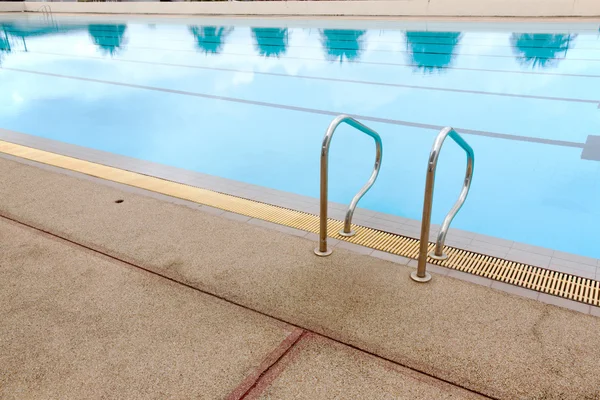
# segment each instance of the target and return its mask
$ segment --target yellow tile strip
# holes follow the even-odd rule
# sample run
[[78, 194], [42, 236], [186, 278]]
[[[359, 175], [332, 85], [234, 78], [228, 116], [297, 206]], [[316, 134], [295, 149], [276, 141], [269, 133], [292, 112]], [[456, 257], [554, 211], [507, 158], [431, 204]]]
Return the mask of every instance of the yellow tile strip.
[[[0, 152], [108, 180], [148, 190], [259, 219], [315, 233], [319, 232], [319, 219], [316, 215], [280, 207], [200, 188], [190, 186], [57, 154], [2, 141], [0, 141]], [[445, 250], [449, 257], [445, 260], [428, 260], [433, 264], [477, 275], [518, 286], [600, 307], [600, 282], [594, 280], [524, 264], [447, 246]], [[328, 223], [329, 232], [335, 232], [333, 237], [337, 239], [406, 257], [416, 259], [419, 251], [419, 240], [353, 224], [356, 235], [352, 237], [342, 237], [337, 234], [344, 222], [330, 219]]]

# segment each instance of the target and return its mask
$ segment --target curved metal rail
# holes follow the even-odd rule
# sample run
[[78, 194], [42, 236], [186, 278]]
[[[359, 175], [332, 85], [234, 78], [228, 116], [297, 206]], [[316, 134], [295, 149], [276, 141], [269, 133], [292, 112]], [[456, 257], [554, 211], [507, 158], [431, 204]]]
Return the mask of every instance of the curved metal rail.
[[[448, 257], [442, 252], [449, 227], [453, 219], [461, 208], [467, 197], [470, 187], [472, 179], [474, 167], [474, 152], [470, 145], [452, 128], [446, 127], [440, 131], [433, 144], [429, 157], [426, 178], [423, 212], [420, 241], [420, 247], [417, 271], [411, 273], [412, 279], [419, 282], [426, 282], [430, 280], [431, 276], [426, 270], [427, 257], [442, 260]], [[454, 140], [467, 154], [467, 162], [466, 173], [461, 192], [457, 201], [453, 206], [445, 218], [438, 234], [435, 248], [431, 253], [427, 254], [429, 242], [429, 237], [433, 196], [434, 192], [435, 174], [437, 166], [438, 157], [444, 141], [448, 136]]]
[[47, 20], [51, 20], [52, 18], [52, 11], [49, 5], [44, 5], [39, 8], [38, 8], [37, 12], [42, 13], [42, 17], [46, 19]]
[[323, 139], [321, 151], [320, 192], [320, 230], [319, 245], [314, 251], [317, 256], [329, 256], [332, 252], [327, 246], [328, 178], [328, 159], [330, 143], [334, 132], [341, 123], [345, 123], [372, 137], [376, 145], [376, 155], [373, 173], [367, 182], [352, 199], [345, 217], [344, 224], [344, 228], [338, 234], [349, 237], [355, 234], [351, 229], [351, 221], [356, 207], [359, 201], [372, 186], [377, 178], [380, 169], [382, 157], [382, 143], [381, 138], [378, 133], [367, 127], [348, 115], [339, 115], [330, 124]]

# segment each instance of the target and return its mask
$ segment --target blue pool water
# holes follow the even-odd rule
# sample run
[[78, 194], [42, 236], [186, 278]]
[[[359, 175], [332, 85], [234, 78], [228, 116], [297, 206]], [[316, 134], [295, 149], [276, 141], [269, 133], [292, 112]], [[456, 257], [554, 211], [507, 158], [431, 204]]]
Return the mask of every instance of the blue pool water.
[[[361, 202], [361, 207], [420, 220], [427, 155], [440, 126], [453, 126], [476, 150], [475, 176], [469, 198], [453, 224], [457, 228], [574, 253], [600, 258], [597, 231], [600, 221], [600, 44], [598, 26], [583, 25], [557, 31], [546, 25], [483, 31], [470, 26], [445, 24], [444, 29], [419, 31], [402, 24], [384, 29], [361, 28], [360, 21], [330, 28], [326, 20], [311, 28], [288, 21], [263, 28], [201, 19], [188, 25], [172, 20], [149, 24], [139, 20], [113, 23], [67, 19], [49, 24], [37, 20], [11, 19], [0, 23], [0, 128], [57, 140], [318, 198], [319, 151], [323, 133], [335, 113], [352, 113], [383, 136], [384, 157], [379, 180]], [[333, 140], [330, 159], [330, 200], [347, 203], [369, 176], [374, 158], [373, 140], [342, 125]], [[458, 195], [464, 173], [465, 155], [449, 141], [440, 158], [432, 223], [440, 222]]]

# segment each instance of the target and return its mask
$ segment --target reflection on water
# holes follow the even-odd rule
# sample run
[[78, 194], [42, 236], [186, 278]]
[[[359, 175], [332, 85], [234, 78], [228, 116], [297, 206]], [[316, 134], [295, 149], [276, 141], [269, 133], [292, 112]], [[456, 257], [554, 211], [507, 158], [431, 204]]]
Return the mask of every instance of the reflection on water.
[[233, 31], [233, 27], [202, 26], [201, 26], [188, 26], [190, 33], [195, 36], [197, 48], [205, 54], [219, 54], [222, 50], [228, 35]]
[[7, 22], [2, 24], [3, 31], [11, 36], [21, 38], [26, 38], [61, 33], [66, 33], [73, 30], [82, 28], [78, 26], [68, 26], [62, 28], [55, 24], [49, 24], [33, 25], [18, 23]]
[[2, 35], [0, 35], [0, 51], [5, 52], [9, 52], [11, 51], [10, 42], [8, 37], [5, 33]]
[[288, 38], [288, 28], [279, 29], [281, 28], [251, 28], [252, 34], [256, 43], [257, 50], [261, 56], [270, 57], [278, 57], [285, 54], [287, 50]]
[[0, 35], [0, 66], [2, 63], [2, 61], [5, 55], [6, 54], [11, 52], [11, 47], [9, 38], [7, 33], [4, 29], [3, 31]]
[[559, 60], [565, 58], [568, 50], [577, 36], [576, 34], [535, 34], [531, 33], [519, 34], [513, 33], [510, 38], [510, 42], [520, 64], [534, 68], [546, 68], [558, 65]]
[[88, 26], [88, 31], [92, 40], [98, 47], [103, 54], [115, 55], [124, 45], [124, 34], [127, 28], [127, 25], [121, 24], [93, 24]]
[[358, 60], [364, 48], [364, 45], [361, 39], [365, 34], [366, 30], [332, 30], [325, 29], [320, 31], [321, 37], [321, 42], [325, 50], [325, 58], [330, 61], [338, 61], [339, 59], [340, 64], [345, 60], [350, 62]]
[[19, 50], [28, 51], [27, 43], [27, 39], [37, 37], [50, 35], [63, 34], [75, 31], [83, 31], [87, 29], [87, 25], [71, 25], [61, 26], [54, 22], [39, 24], [33, 24], [18, 22], [5, 22], [0, 24], [2, 31], [0, 35], [2, 36], [0, 44], [0, 48], [4, 53], [16, 51], [15, 44]]
[[456, 49], [462, 36], [462, 32], [430, 32], [408, 31], [405, 33], [407, 45], [407, 49], [410, 59], [410, 63], [415, 65], [416, 69], [425, 73], [429, 73], [438, 72], [450, 66], [453, 62], [456, 55]]
[[[386, 58], [386, 54], [398, 55], [386, 49], [381, 49], [381, 43], [399, 43], [398, 35], [393, 41], [373, 41], [374, 51], [367, 51], [368, 34], [366, 30], [320, 29], [317, 36], [292, 35], [292, 29], [271, 27], [239, 28], [237, 46], [245, 47], [244, 54], [249, 54], [248, 47], [252, 46], [258, 55], [265, 57], [286, 58], [291, 45], [301, 51], [322, 45], [325, 60], [339, 63], [377, 60]], [[506, 45], [506, 37], [497, 34], [489, 35], [490, 43], [477, 41], [486, 37], [487, 33], [474, 35], [457, 32], [408, 31], [389, 31], [405, 37], [408, 62], [417, 71], [424, 74], [445, 71], [456, 62], [461, 40], [468, 49], [465, 54], [466, 63], [478, 56], [483, 62], [496, 64], [506, 60], [513, 60]], [[145, 48], [153, 47], [152, 36], [161, 33], [152, 33], [143, 38], [138, 30], [128, 32], [126, 24], [84, 24], [32, 23], [20, 21], [0, 21], [0, 62], [6, 59], [7, 54], [28, 51], [28, 42], [37, 37], [67, 35], [85, 31], [103, 54], [113, 56], [126, 46], [126, 31], [129, 38], [135, 33], [142, 39], [150, 42]], [[517, 63], [532, 69], [554, 67], [566, 57], [568, 50], [572, 49], [578, 34], [511, 33], [509, 39]], [[197, 49], [204, 54], [221, 54], [234, 27], [224, 26], [203, 26], [191, 25], [187, 28], [193, 36]], [[157, 29], [157, 25], [149, 24], [147, 28], [153, 31]], [[290, 44], [290, 36], [297, 42]], [[191, 38], [187, 36], [186, 40], [191, 42]]]

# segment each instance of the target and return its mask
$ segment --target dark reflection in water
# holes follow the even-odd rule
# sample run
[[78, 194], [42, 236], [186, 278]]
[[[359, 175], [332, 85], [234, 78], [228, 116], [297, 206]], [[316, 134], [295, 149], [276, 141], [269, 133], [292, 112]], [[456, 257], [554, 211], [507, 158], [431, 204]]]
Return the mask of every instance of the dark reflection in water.
[[123, 48], [124, 42], [124, 34], [127, 28], [127, 25], [121, 24], [93, 24], [88, 26], [88, 31], [95, 45], [97, 45], [100, 50], [103, 54], [115, 55], [119, 50]]
[[202, 26], [201, 26], [188, 26], [190, 33], [195, 36], [197, 48], [206, 54], [219, 54], [222, 50], [228, 35], [233, 31], [233, 27]]
[[278, 57], [285, 54], [287, 50], [288, 40], [288, 28], [251, 28], [252, 34], [256, 43], [257, 50], [261, 56], [270, 57]]
[[577, 35], [575, 34], [542, 34], [526, 33], [522, 34], [512, 33], [510, 40], [513, 50], [517, 56], [517, 60], [521, 65], [528, 66], [532, 68], [546, 68], [556, 66], [560, 60], [565, 58], [569, 49]]
[[365, 36], [366, 30], [331, 30], [325, 29], [320, 31], [321, 37], [321, 42], [325, 50], [325, 58], [330, 61], [338, 61], [342, 63], [345, 61], [356, 61], [359, 59], [364, 47], [361, 37]]
[[49, 23], [33, 24], [18, 22], [5, 22], [0, 25], [0, 52], [6, 53], [13, 52], [16, 46], [19, 50], [28, 51], [27, 43], [27, 39], [33, 37], [37, 37], [49, 35], [66, 34], [75, 31], [83, 31], [87, 29], [87, 25], [60, 25], [54, 22]]
[[8, 35], [6, 31], [3, 31], [0, 35], [0, 65], [1, 65], [5, 55], [9, 53], [13, 50], [12, 49]]
[[22, 39], [32, 37], [49, 35], [52, 34], [67, 33], [74, 30], [81, 29], [81, 26], [69, 26], [69, 25], [62, 27], [55, 24], [50, 24], [32, 25], [8, 22], [2, 24], [3, 33], [5, 37], [9, 35], [13, 37], [17, 37]]
[[461, 40], [462, 32], [428, 32], [408, 31], [405, 33], [407, 44], [407, 49], [410, 59], [410, 63], [415, 65], [416, 69], [425, 73], [439, 72], [448, 67], [452, 64], [456, 56], [456, 48]]

